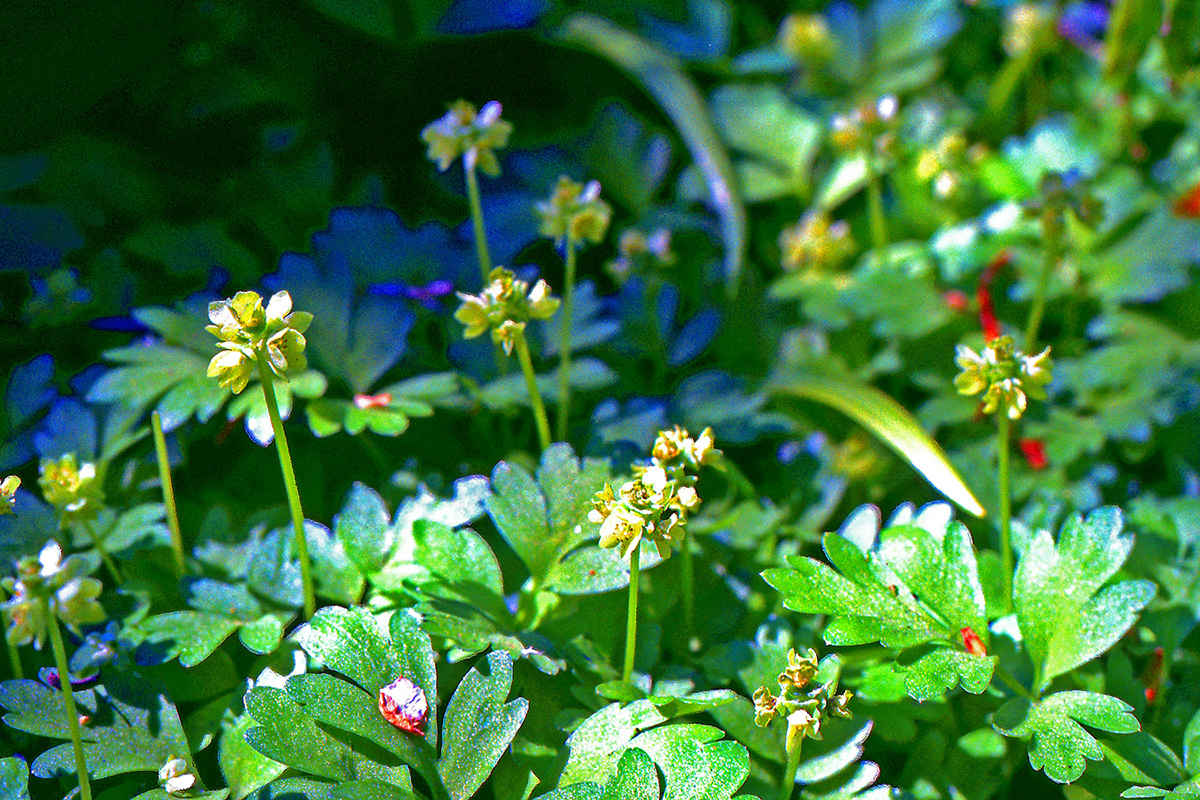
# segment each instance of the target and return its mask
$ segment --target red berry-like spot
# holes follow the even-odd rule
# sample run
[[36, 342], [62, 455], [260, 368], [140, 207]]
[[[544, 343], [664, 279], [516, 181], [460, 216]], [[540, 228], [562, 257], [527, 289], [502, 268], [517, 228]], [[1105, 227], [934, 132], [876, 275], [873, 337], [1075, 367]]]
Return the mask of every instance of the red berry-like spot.
[[1200, 182], [1194, 186], [1174, 203], [1173, 208], [1174, 214], [1179, 217], [1196, 219], [1200, 217]]
[[969, 298], [964, 292], [957, 290], [946, 290], [942, 296], [944, 301], [948, 308], [956, 312], [962, 313], [968, 310], [969, 306]]
[[1024, 438], [1019, 441], [1019, 447], [1027, 463], [1032, 470], [1039, 471], [1045, 469], [1048, 465], [1048, 460], [1045, 451], [1045, 447], [1042, 439], [1030, 438]]
[[353, 402], [357, 408], [362, 409], [385, 407], [391, 404], [393, 397], [389, 392], [384, 392], [377, 395], [355, 394]]
[[960, 631], [965, 649], [972, 655], [979, 656], [987, 656], [986, 649], [980, 637], [969, 627], [962, 627]]
[[379, 710], [383, 717], [400, 730], [422, 736], [429, 709], [424, 693], [420, 687], [407, 678], [401, 677], [379, 690]]

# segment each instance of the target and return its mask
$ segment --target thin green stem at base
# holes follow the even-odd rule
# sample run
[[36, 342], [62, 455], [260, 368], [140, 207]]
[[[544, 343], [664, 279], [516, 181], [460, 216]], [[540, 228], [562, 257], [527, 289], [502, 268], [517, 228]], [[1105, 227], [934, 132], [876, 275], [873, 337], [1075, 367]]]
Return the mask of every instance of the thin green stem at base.
[[305, 619], [311, 619], [315, 612], [315, 598], [312, 571], [303, 524], [304, 518], [291, 457], [278, 406], [273, 384], [273, 375], [264, 352], [258, 352], [257, 359], [260, 379], [282, 471], [294, 530], [295, 547], [300, 563], [303, 590]]
[[999, 520], [1001, 543], [1001, 554], [1003, 561], [1002, 583], [1003, 599], [1011, 606], [1014, 562], [1011, 544], [1011, 493], [1010, 488], [1011, 466], [1009, 449], [1010, 421], [1003, 408], [997, 414], [998, 435], [997, 440], [998, 453], [999, 503]]
[[794, 746], [787, 753], [787, 761], [783, 775], [783, 780], [780, 787], [779, 800], [790, 800], [794, 792], [801, 755], [803, 739], [796, 736]]
[[[16, 645], [4, 635], [7, 648], [13, 678], [20, 680], [24, 678], [23, 670], [20, 658], [20, 652]], [[7, 593], [0, 587], [0, 623], [6, 631], [12, 623], [11, 617], [7, 612], [2, 610], [2, 606], [8, 599]]]
[[539, 392], [528, 346], [523, 330], [517, 329], [513, 335], [514, 345], [524, 376], [527, 389], [533, 410], [541, 447], [543, 451], [548, 448], [551, 442], [549, 423], [545, 407]]
[[91, 800], [91, 792], [88, 771], [83, 749], [78, 712], [75, 703], [70, 678], [69, 664], [66, 654], [57, 616], [57, 610], [48, 598], [42, 598], [43, 610], [48, 621], [48, 628], [67, 718], [79, 783], [81, 800]]
[[565, 282], [561, 312], [560, 337], [559, 407], [557, 422], [557, 441], [565, 441], [567, 437], [570, 400], [571, 335], [572, 329], [574, 289], [576, 266], [576, 250], [574, 237], [569, 231], [566, 240], [565, 269]]
[[473, 165], [468, 166], [464, 161], [464, 170], [466, 178], [466, 186], [472, 221], [476, 252], [483, 284], [486, 288], [492, 267], [487, 242], [482, 210], [480, 191], [476, 171]]
[[876, 157], [868, 150], [864, 150], [864, 157], [866, 161], [869, 216], [872, 244], [876, 261], [881, 260], [887, 244], [886, 220], [882, 200], [882, 183], [877, 168]]
[[683, 583], [683, 590], [682, 594], [684, 610], [685, 629], [689, 636], [695, 633], [694, 565], [690, 542], [686, 536], [681, 544], [682, 557], [681, 574], [681, 579]]
[[178, 573], [182, 575], [185, 569], [185, 557], [166, 445], [160, 414], [156, 409], [151, 415], [152, 428], [158, 466], [171, 542]]
[[630, 562], [630, 577], [628, 597], [628, 607], [623, 674], [622, 681], [631, 684], [636, 647], [639, 574], [640, 542], [629, 552]]
[[1009, 673], [1002, 667], [997, 664], [994, 668], [993, 673], [1003, 683], [1015, 693], [1020, 696], [1031, 701], [1036, 699], [1032, 693], [1021, 684]]
[[99, 556], [104, 564], [111, 578], [118, 584], [123, 582], [121, 574], [115, 562], [105, 548], [91, 520], [84, 519], [82, 524]]
[[1026, 353], [1032, 354], [1035, 349], [1040, 327], [1044, 314], [1049, 281], [1051, 274], [1056, 268], [1062, 256], [1060, 243], [1053, 237], [1047, 244], [1047, 255], [1035, 291], [1033, 302], [1027, 322], [1024, 340], [1024, 349]]

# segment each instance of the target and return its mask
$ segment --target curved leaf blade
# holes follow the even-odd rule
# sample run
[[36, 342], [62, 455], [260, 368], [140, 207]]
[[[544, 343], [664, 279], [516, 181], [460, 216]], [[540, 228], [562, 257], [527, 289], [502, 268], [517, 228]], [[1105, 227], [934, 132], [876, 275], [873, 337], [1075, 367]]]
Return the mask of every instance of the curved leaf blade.
[[914, 416], [887, 395], [871, 386], [847, 380], [823, 376], [806, 375], [790, 379], [786, 384], [778, 383], [773, 387], [773, 392], [816, 401], [829, 406], [849, 416], [885, 443], [915, 468], [929, 483], [970, 514], [982, 518], [987, 513], [939, 446], [921, 426]]

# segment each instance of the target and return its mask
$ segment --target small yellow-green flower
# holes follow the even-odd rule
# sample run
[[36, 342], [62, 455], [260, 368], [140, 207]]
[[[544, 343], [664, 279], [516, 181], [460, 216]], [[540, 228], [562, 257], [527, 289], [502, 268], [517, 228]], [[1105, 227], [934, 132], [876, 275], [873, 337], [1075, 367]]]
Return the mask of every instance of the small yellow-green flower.
[[618, 257], [607, 264], [606, 269], [619, 283], [625, 283], [638, 269], [663, 269], [675, 263], [676, 257], [671, 248], [671, 231], [664, 227], [660, 227], [648, 234], [636, 228], [626, 229], [618, 239]]
[[854, 252], [855, 244], [850, 234], [849, 225], [844, 221], [833, 221], [823, 211], [811, 211], [802, 216], [796, 224], [784, 228], [779, 235], [779, 246], [781, 253], [781, 262], [784, 270], [791, 272], [822, 272], [836, 266]]
[[272, 372], [279, 377], [287, 379], [288, 373], [302, 370], [307, 367], [305, 331], [314, 319], [309, 312], [293, 312], [291, 296], [285, 291], [276, 292], [269, 300], [265, 310], [260, 296], [254, 291], [242, 291], [227, 299], [210, 303], [208, 311], [211, 324], [205, 328], [217, 338], [220, 351], [208, 362], [207, 375], [218, 379], [219, 385], [227, 387], [236, 395], [245, 389], [255, 371], [259, 354], [263, 354]]
[[513, 272], [502, 267], [495, 267], [489, 275], [489, 283], [479, 295], [456, 293], [462, 303], [455, 313], [455, 318], [465, 326], [463, 338], [474, 338], [490, 330], [493, 341], [502, 345], [506, 353], [511, 354], [516, 334], [524, 329], [526, 323], [532, 320], [544, 320], [553, 317], [560, 305], [560, 300], [550, 294], [549, 285], [541, 279], [530, 289], [528, 283], [517, 278]]
[[824, 15], [793, 13], [784, 17], [776, 38], [776, 43], [780, 50], [795, 60], [810, 63], [822, 63], [828, 61], [833, 55], [837, 48]]
[[760, 686], [754, 693], [753, 697], [755, 712], [755, 724], [760, 727], [766, 727], [775, 717], [778, 711], [781, 698], [772, 694], [766, 686]]
[[46, 502], [55, 507], [64, 519], [90, 519], [99, 512], [103, 499], [96, 466], [90, 462], [80, 463], [74, 453], [68, 453], [57, 459], [50, 458], [42, 459], [39, 466], [39, 484]]
[[21, 484], [20, 478], [14, 475], [9, 475], [0, 482], [0, 516], [15, 514], [15, 494]]
[[801, 690], [809, 683], [816, 674], [818, 669], [818, 660], [816, 652], [810, 648], [804, 657], [799, 657], [794, 648], [788, 652], [788, 665], [778, 677], [778, 681], [781, 686], [787, 686], [795, 690]]
[[104, 612], [97, 600], [102, 590], [102, 585], [98, 580], [86, 576], [87, 562], [77, 554], [64, 559], [61, 547], [51, 539], [36, 557], [27, 557], [18, 562], [16, 578], [5, 578], [4, 585], [12, 597], [3, 605], [11, 623], [6, 638], [15, 645], [33, 643], [39, 650], [45, 637], [50, 620], [46, 613], [47, 604], [62, 621], [74, 630], [81, 625], [104, 621]]
[[610, 223], [612, 211], [610, 206], [599, 198], [600, 184], [594, 180], [583, 185], [564, 175], [559, 177], [558, 182], [548, 200], [536, 203], [536, 210], [541, 219], [540, 234], [554, 239], [559, 245], [569, 236], [577, 245], [585, 241], [597, 243], [603, 239]]
[[477, 167], [487, 175], [494, 177], [500, 173], [500, 164], [493, 150], [505, 147], [512, 132], [512, 124], [499, 118], [502, 111], [500, 103], [494, 100], [486, 104], [477, 112], [475, 106], [468, 102], [460, 99], [449, 106], [447, 113], [424, 128], [421, 133], [421, 138], [428, 146], [428, 158], [437, 164], [439, 171], [446, 171], [459, 156], [463, 156], [465, 168], [471, 170]]
[[983, 393], [983, 409], [985, 413], [994, 413], [1001, 409], [1011, 420], [1020, 418], [1028, 406], [1028, 397], [1042, 399], [1046, 398], [1045, 386], [1051, 381], [1049, 346], [1037, 355], [1029, 356], [1017, 350], [1011, 336], [1002, 336], [990, 341], [979, 354], [965, 345], [957, 345], [955, 362], [961, 371], [953, 380], [958, 393], [968, 396]]

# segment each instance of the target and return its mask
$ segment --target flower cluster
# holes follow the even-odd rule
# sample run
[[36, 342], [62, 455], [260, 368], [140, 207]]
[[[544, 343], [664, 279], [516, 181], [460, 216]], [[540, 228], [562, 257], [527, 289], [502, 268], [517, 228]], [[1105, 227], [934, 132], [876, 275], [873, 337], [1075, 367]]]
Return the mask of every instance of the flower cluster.
[[536, 210], [541, 220], [539, 231], [542, 235], [553, 238], [558, 245], [568, 238], [576, 244], [586, 241], [598, 243], [605, 237], [611, 218], [612, 210], [608, 204], [599, 198], [601, 188], [599, 182], [593, 180], [583, 185], [562, 174], [548, 200], [536, 203]]
[[18, 562], [16, 577], [5, 578], [2, 585], [12, 597], [3, 605], [11, 624], [7, 632], [8, 642], [21, 646], [32, 641], [39, 650], [52, 620], [48, 615], [49, 609], [71, 627], [102, 622], [105, 614], [97, 599], [103, 589], [100, 581], [86, 576], [88, 565], [85, 559], [75, 554], [63, 560], [63, 551], [56, 541], [51, 540], [43, 548], [38, 557], [28, 557]]
[[776, 39], [776, 44], [781, 51], [794, 60], [808, 64], [822, 64], [829, 61], [835, 53], [836, 43], [832, 36], [827, 20], [820, 14], [791, 13], [782, 20]]
[[800, 739], [807, 738], [820, 739], [822, 721], [830, 716], [848, 718], [852, 715], [848, 707], [852, 694], [849, 690], [836, 695], [837, 677], [812, 688], [807, 687], [820, 671], [816, 652], [810, 648], [805, 656], [799, 656], [793, 648], [788, 655], [788, 665], [777, 679], [780, 689], [779, 695], [775, 695], [764, 685], [754, 692], [755, 724], [765, 728], [778, 716], [784, 716], [788, 722], [787, 749], [790, 753]]
[[96, 516], [102, 505], [103, 497], [96, 467], [92, 462], [79, 463], [76, 454], [70, 452], [57, 459], [50, 458], [42, 459], [39, 466], [39, 484], [45, 500], [57, 510], [62, 521], [90, 519]]
[[810, 211], [801, 217], [797, 223], [783, 229], [779, 237], [782, 267], [787, 271], [820, 272], [836, 266], [854, 251], [855, 245], [847, 223], [841, 220], [834, 222], [822, 211]]
[[664, 227], [660, 227], [648, 234], [638, 228], [629, 228], [622, 232], [618, 242], [618, 257], [607, 265], [608, 272], [617, 281], [623, 284], [636, 272], [649, 268], [663, 268], [671, 266], [675, 261], [675, 255], [671, 248], [671, 231]]
[[541, 279], [530, 289], [527, 282], [517, 279], [513, 272], [502, 267], [495, 267], [489, 275], [489, 282], [478, 296], [457, 292], [462, 304], [455, 313], [455, 318], [466, 326], [463, 338], [475, 338], [490, 329], [493, 341], [502, 344], [506, 353], [511, 354], [517, 333], [523, 331], [528, 321], [536, 319], [545, 320], [555, 316], [561, 301], [550, 294], [549, 285]]
[[1024, 216], [1039, 219], [1047, 237], [1060, 238], [1065, 231], [1065, 217], [1069, 210], [1079, 221], [1089, 228], [1094, 228], [1102, 221], [1104, 210], [1103, 202], [1092, 194], [1079, 180], [1070, 179], [1059, 172], [1051, 171], [1043, 174], [1039, 184], [1039, 196], [1024, 205]]
[[985, 157], [986, 149], [981, 145], [968, 146], [962, 132], [954, 131], [945, 134], [931, 147], [923, 149], [917, 156], [914, 171], [918, 179], [931, 185], [934, 195], [941, 200], [948, 200], [961, 195], [972, 171], [971, 168]]
[[307, 312], [293, 312], [291, 296], [285, 291], [276, 292], [269, 300], [265, 310], [260, 296], [254, 291], [243, 291], [226, 300], [209, 303], [208, 313], [211, 324], [205, 328], [218, 338], [221, 351], [211, 359], [207, 371], [208, 377], [217, 377], [219, 385], [228, 387], [235, 395], [245, 389], [261, 355], [265, 354], [268, 365], [275, 375], [285, 379], [289, 371], [303, 370], [307, 367], [305, 333], [314, 316]]
[[0, 482], [0, 516], [15, 514], [15, 499], [16, 492], [21, 484], [20, 478], [14, 475], [9, 475]]
[[635, 477], [623, 484], [616, 493], [610, 483], [593, 497], [589, 520], [600, 525], [599, 546], [606, 548], [619, 548], [620, 555], [626, 559], [644, 538], [653, 542], [662, 558], [670, 557], [672, 543], [682, 541], [688, 513], [699, 507], [700, 499], [696, 493], [694, 472], [704, 465], [714, 463], [721, 453], [713, 447], [712, 429], [707, 429], [694, 439], [682, 428], [675, 426], [672, 430], [660, 432], [653, 446], [651, 465], [635, 467]]
[[468, 170], [472, 170], [477, 166], [487, 175], [494, 177], [500, 174], [500, 164], [493, 150], [505, 147], [514, 126], [499, 117], [503, 109], [498, 101], [487, 102], [478, 113], [474, 105], [461, 99], [449, 106], [447, 113], [424, 128], [421, 133], [421, 138], [428, 146], [427, 157], [437, 164], [439, 171], [445, 171], [461, 155]]
[[1028, 397], [1042, 399], [1046, 398], [1045, 386], [1051, 381], [1049, 346], [1037, 355], [1031, 356], [1017, 350], [1011, 336], [1001, 336], [989, 341], [980, 354], [965, 345], [957, 345], [956, 363], [961, 371], [953, 381], [960, 395], [973, 395], [983, 393], [983, 411], [989, 414], [1001, 409], [1011, 420], [1020, 418], [1028, 406]]
[[846, 113], [837, 115], [831, 121], [830, 141], [835, 147], [844, 152], [852, 152], [870, 148], [876, 155], [890, 152], [896, 140], [895, 125], [899, 108], [897, 98], [893, 95], [886, 95], [873, 102], [868, 101], [859, 104]]

